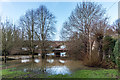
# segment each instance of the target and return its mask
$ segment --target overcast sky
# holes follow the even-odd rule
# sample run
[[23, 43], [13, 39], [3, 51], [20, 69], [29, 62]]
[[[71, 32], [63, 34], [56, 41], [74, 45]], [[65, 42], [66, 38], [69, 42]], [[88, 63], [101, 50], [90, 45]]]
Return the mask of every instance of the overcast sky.
[[[55, 40], [60, 40], [60, 31], [64, 22], [67, 20], [71, 13], [74, 9], [76, 6], [78, 2], [0, 2], [0, 16], [2, 16], [2, 20], [4, 20], [6, 17], [11, 20], [15, 23], [17, 24], [20, 17], [20, 16], [24, 15], [27, 10], [31, 9], [35, 9], [39, 7], [41, 5], [45, 5], [51, 13], [52, 12], [56, 17], [57, 22], [56, 24], [56, 28], [57, 30], [56, 35], [54, 39]], [[109, 18], [110, 16], [109, 23], [112, 24], [118, 17], [118, 3], [113, 1], [114, 2], [98, 2], [98, 4], [102, 4], [104, 9], [105, 7], [106, 9], [106, 14]]]

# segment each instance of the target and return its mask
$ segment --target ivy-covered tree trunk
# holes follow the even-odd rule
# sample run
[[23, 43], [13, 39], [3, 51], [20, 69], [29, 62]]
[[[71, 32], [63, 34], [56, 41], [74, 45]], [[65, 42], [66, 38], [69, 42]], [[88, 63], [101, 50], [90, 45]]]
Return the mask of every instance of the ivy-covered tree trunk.
[[[118, 41], [118, 70], [119, 72], [120, 73], [120, 38]], [[119, 76], [120, 76], [120, 74], [119, 73]]]

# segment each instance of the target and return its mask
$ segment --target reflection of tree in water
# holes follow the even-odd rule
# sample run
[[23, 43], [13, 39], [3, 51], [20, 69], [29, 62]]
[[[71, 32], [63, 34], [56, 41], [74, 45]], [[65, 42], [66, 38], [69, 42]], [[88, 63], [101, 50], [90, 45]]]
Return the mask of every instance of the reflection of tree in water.
[[41, 63], [42, 61], [41, 70], [42, 74], [45, 74], [46, 70], [46, 59], [42, 59]]
[[35, 66], [38, 66], [38, 63], [35, 62], [35, 59], [32, 59], [30, 66], [29, 65], [30, 68], [28, 72], [32, 72], [36, 74], [32, 74], [32, 77], [34, 77], [38, 75], [39, 74], [41, 74], [43, 78], [44, 77], [45, 77], [46, 72], [45, 74], [46, 70], [46, 59], [43, 59], [41, 60], [39, 65], [41, 66], [37, 67]]
[[34, 71], [34, 69], [36, 66], [34, 60], [35, 59], [32, 59], [31, 66], [31, 70]]
[[[41, 77], [45, 77], [52, 74], [70, 74], [71, 72], [66, 64], [66, 61], [61, 59], [54, 59], [56, 60], [52, 59], [31, 59], [29, 63], [28, 61], [28, 65], [27, 63], [26, 67], [24, 67], [24, 71], [26, 72], [30, 72], [34, 74], [30, 74], [33, 75], [30, 77], [34, 77], [38, 75], [39, 74], [43, 76]], [[25, 62], [24, 64], [26, 64]]]

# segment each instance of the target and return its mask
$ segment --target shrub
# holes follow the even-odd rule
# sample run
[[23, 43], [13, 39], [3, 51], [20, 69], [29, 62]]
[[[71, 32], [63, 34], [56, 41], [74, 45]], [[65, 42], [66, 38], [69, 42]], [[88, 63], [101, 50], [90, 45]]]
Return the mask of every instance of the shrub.
[[116, 68], [115, 63], [113, 63], [110, 59], [106, 60], [106, 59], [102, 61], [101, 67], [104, 68], [108, 69], [112, 69]]
[[101, 61], [100, 57], [97, 52], [98, 51], [93, 51], [95, 52], [92, 52], [91, 59], [89, 54], [85, 56], [84, 63], [84, 65], [91, 67], [99, 67], [104, 68], [111, 69], [115, 68], [115, 64], [109, 59], [107, 60], [105, 59]]
[[97, 52], [99, 51], [95, 50], [91, 52], [93, 53], [91, 55], [87, 54], [85, 57], [84, 62], [83, 60], [84, 64], [84, 65], [92, 67], [100, 67], [101, 63], [100, 58]]

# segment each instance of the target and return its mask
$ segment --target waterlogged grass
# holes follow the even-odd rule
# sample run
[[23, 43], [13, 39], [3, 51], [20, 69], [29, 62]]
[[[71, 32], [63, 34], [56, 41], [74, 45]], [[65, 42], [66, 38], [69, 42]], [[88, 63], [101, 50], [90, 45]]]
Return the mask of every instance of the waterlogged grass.
[[13, 71], [16, 69], [14, 68], [10, 68], [12, 69], [6, 69], [0, 70], [0, 75], [2, 72], [2, 78], [21, 78], [22, 77], [27, 78], [28, 76], [26, 75], [30, 73], [26, 72], [18, 71]]
[[114, 69], [109, 69], [95, 70], [80, 70], [70, 75], [67, 74], [63, 75], [61, 74], [57, 75], [53, 75], [46, 77], [44, 76], [46, 75], [40, 74], [35, 74], [28, 72], [16, 71], [15, 68], [9, 68], [11, 69], [6, 69], [0, 70], [0, 75], [2, 72], [2, 78], [117, 78], [118, 76], [118, 71]]
[[52, 78], [62, 78], [60, 77], [65, 78], [117, 78], [118, 76], [118, 71], [114, 69], [106, 69], [102, 70], [80, 70], [70, 75], [65, 74], [67, 75], [60, 75], [62, 74], [58, 75], [52, 75], [48, 77]]
[[17, 71], [16, 68], [8, 68], [10, 69], [6, 69], [0, 70], [0, 74], [2, 74], [2, 78], [45, 78], [45, 75], [41, 74], [36, 74], [29, 72]]

